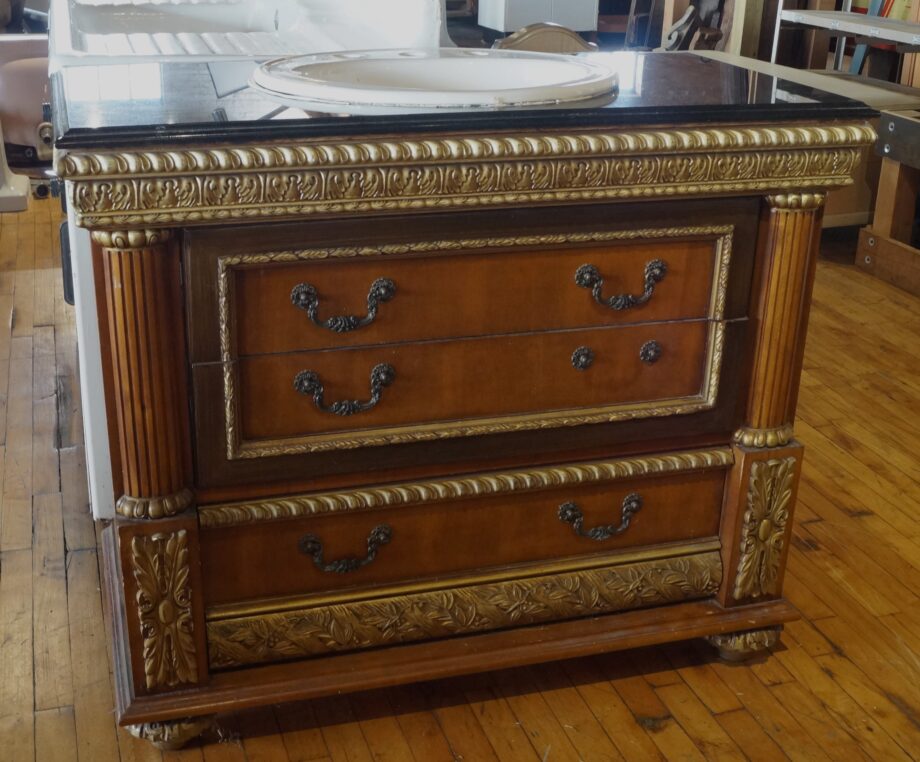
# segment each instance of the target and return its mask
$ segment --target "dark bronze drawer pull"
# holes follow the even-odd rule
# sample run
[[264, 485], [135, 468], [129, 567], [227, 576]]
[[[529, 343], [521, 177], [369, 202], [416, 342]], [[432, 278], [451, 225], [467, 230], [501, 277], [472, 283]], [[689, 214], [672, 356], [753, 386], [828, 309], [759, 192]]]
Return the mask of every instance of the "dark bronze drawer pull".
[[583, 528], [584, 516], [580, 509], [575, 503], [569, 502], [560, 505], [558, 511], [559, 519], [565, 523], [571, 524], [576, 534], [597, 541], [603, 541], [622, 533], [629, 527], [633, 515], [641, 509], [643, 502], [642, 497], [637, 493], [629, 493], [622, 502], [621, 520], [619, 525], [602, 525], [587, 530]]
[[591, 290], [594, 300], [601, 305], [617, 311], [627, 309], [641, 305], [649, 301], [654, 291], [655, 284], [663, 280], [667, 272], [667, 264], [662, 260], [657, 259], [648, 262], [645, 266], [644, 275], [644, 289], [642, 294], [638, 296], [630, 294], [619, 294], [604, 298], [602, 292], [604, 281], [597, 267], [591, 264], [585, 264], [579, 267], [575, 274], [575, 281], [578, 286]]
[[315, 535], [309, 534], [304, 536], [299, 543], [299, 548], [302, 553], [311, 557], [316, 567], [324, 572], [344, 574], [355, 571], [371, 563], [376, 557], [379, 548], [392, 540], [392, 528], [386, 524], [381, 524], [372, 530], [367, 539], [367, 555], [363, 558], [350, 556], [326, 563], [323, 557], [323, 542]]
[[303, 370], [296, 375], [293, 383], [295, 390], [307, 396], [311, 396], [316, 407], [322, 411], [342, 416], [348, 416], [372, 409], [380, 401], [383, 388], [390, 386], [395, 379], [395, 369], [390, 364], [380, 363], [373, 368], [370, 375], [370, 399], [366, 401], [352, 400], [342, 400], [333, 402], [327, 406], [324, 401], [324, 388], [317, 373], [311, 370]]
[[379, 304], [389, 301], [394, 297], [396, 289], [395, 282], [387, 278], [379, 278], [373, 282], [367, 296], [367, 314], [363, 317], [348, 315], [335, 316], [322, 320], [317, 315], [319, 300], [316, 288], [308, 283], [301, 283], [295, 286], [291, 293], [291, 301], [294, 306], [304, 310], [312, 322], [320, 327], [326, 328], [336, 333], [348, 332], [367, 325], [375, 320]]
[[588, 369], [594, 363], [594, 352], [588, 346], [581, 346], [574, 351], [571, 357], [572, 366], [577, 370], [583, 371]]
[[657, 341], [651, 340], [644, 343], [640, 349], [640, 353], [639, 354], [641, 361], [647, 364], [653, 364], [660, 359], [662, 352], [662, 347]]

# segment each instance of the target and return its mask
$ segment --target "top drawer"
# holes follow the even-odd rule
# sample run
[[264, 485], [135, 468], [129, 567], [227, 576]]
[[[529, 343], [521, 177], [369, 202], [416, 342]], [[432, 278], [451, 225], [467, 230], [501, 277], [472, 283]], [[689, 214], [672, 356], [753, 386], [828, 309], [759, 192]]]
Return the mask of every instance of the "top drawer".
[[703, 318], [713, 313], [714, 274], [720, 265], [727, 266], [730, 230], [700, 227], [698, 236], [684, 237], [679, 231], [662, 228], [647, 233], [666, 240], [634, 240], [633, 235], [599, 234], [595, 245], [586, 246], [573, 235], [567, 244], [534, 246], [531, 238], [508, 239], [506, 246], [480, 246], [478, 241], [454, 241], [452, 246], [427, 242], [375, 249], [329, 248], [257, 257], [229, 257], [221, 262], [222, 287], [232, 294], [230, 319], [238, 357], [346, 346], [490, 335], [641, 322]]
[[[598, 205], [427, 215], [419, 217], [307, 222], [184, 231], [190, 357], [193, 364], [226, 361], [254, 355], [596, 327], [686, 319], [732, 319], [746, 316], [759, 206], [758, 199], [726, 199], [716, 206], [711, 202]], [[375, 289], [370, 310], [367, 297], [378, 279], [391, 280], [392, 288]], [[593, 265], [598, 276], [584, 269], [578, 283], [575, 276], [583, 265]]]

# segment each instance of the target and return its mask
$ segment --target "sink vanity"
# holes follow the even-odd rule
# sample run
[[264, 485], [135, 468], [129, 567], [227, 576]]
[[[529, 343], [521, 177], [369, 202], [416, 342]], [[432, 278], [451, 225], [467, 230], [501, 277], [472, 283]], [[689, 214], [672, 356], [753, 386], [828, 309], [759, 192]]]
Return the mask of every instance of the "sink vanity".
[[613, 650], [704, 636], [728, 659], [770, 649], [793, 612], [781, 593], [802, 451], [792, 431], [822, 207], [827, 192], [846, 184], [873, 132], [862, 104], [796, 87], [794, 102], [782, 101], [785, 83], [687, 53], [608, 56], [619, 76], [619, 95], [608, 105], [334, 115], [309, 112], [245, 88], [219, 95], [206, 63], [157, 63], [158, 85], [148, 97], [85, 98], [86, 83], [107, 94], [111, 66], [70, 66], [55, 75], [56, 168], [66, 182], [71, 219], [91, 232], [117, 515], [102, 535], [120, 722], [162, 746], [178, 745], [199, 732], [216, 712]]

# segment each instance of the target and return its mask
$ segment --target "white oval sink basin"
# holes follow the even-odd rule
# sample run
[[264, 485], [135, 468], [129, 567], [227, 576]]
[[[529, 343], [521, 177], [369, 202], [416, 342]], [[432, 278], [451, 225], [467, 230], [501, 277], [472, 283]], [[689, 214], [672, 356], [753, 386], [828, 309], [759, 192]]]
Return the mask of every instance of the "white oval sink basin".
[[392, 108], [455, 108], [536, 105], [589, 99], [611, 93], [617, 86], [617, 75], [606, 66], [584, 59], [555, 54], [479, 49], [440, 48], [355, 51], [280, 58], [267, 62], [253, 72], [251, 84], [277, 96], [344, 107], [357, 106]]

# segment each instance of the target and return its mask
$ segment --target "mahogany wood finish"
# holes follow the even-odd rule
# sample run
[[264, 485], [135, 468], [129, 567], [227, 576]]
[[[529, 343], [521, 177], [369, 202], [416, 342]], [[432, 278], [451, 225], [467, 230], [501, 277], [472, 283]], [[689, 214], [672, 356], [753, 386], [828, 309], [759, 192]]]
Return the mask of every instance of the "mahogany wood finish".
[[[710, 235], [703, 239], [683, 239], [635, 244], [612, 242], [590, 246], [575, 245], [505, 251], [494, 248], [482, 254], [473, 249], [430, 256], [371, 254], [335, 258], [330, 249], [315, 249], [316, 259], [290, 264], [257, 265], [235, 269], [235, 306], [231, 320], [237, 338], [236, 350], [240, 356], [359, 345], [517, 333], [664, 320], [703, 318], [709, 314], [715, 248]], [[339, 315], [365, 315], [368, 290], [377, 277], [391, 279], [396, 287], [394, 298], [381, 305], [372, 324], [342, 334], [317, 326], [291, 302], [291, 290], [302, 282], [317, 288], [320, 320]], [[604, 279], [604, 297], [620, 294], [642, 295], [645, 266], [654, 260], [664, 261], [667, 269], [647, 303], [616, 311], [597, 304], [588, 289], [577, 287], [574, 274], [582, 264], [595, 264]]]
[[[202, 530], [201, 541], [205, 597], [209, 606], [260, 598], [353, 589], [408, 580], [442, 580], [447, 575], [495, 569], [505, 566], [610, 552], [614, 550], [713, 537], [717, 536], [726, 471], [719, 470], [655, 478], [626, 480], [603, 485], [566, 487], [554, 490], [356, 512]], [[392, 527], [392, 540], [380, 549], [374, 562], [346, 575], [320, 571], [298, 546], [308, 532], [321, 540], [327, 561], [345, 557], [365, 557], [368, 533], [381, 523]], [[621, 523], [623, 500], [633, 492], [641, 496], [642, 504], [625, 531], [601, 542], [579, 536], [559, 518], [559, 506], [572, 501], [583, 511], [585, 528]], [[240, 557], [248, 559], [244, 567], [237, 562]]]
[[775, 196], [768, 199], [769, 211], [765, 222], [763, 270], [760, 274], [760, 288], [755, 309], [756, 333], [747, 423], [753, 429], [771, 429], [791, 424], [793, 420], [813, 282], [824, 199], [823, 194], [796, 194], [788, 196]]
[[[744, 408], [749, 370], [744, 359], [748, 350], [748, 320], [727, 321], [717, 400], [713, 409], [681, 416], [681, 426], [675, 429], [673, 417], [650, 417], [584, 426], [568, 426], [507, 433], [491, 436], [459, 437], [429, 441], [411, 442], [395, 447], [369, 447], [266, 457], [228, 459], [223, 396], [223, 375], [221, 365], [208, 363], [193, 366], [196, 485], [199, 495], [208, 494], [207, 501], [241, 499], [248, 495], [283, 494], [436, 475], [609, 457], [612, 453], [665, 451], [726, 443], [744, 421]], [[365, 385], [360, 393], [366, 399], [369, 367], [363, 367], [361, 373]], [[313, 405], [308, 398], [298, 394], [301, 410]], [[384, 397], [395, 389], [395, 385], [383, 390]], [[260, 484], [257, 491], [244, 491]]]
[[[665, 643], [716, 633], [774, 627], [798, 618], [796, 610], [783, 599], [725, 609], [713, 599], [545, 625], [511, 629], [462, 638], [408, 645], [210, 674], [207, 687], [165, 695], [133, 697], [125, 678], [127, 653], [116, 648], [116, 700], [121, 724], [172, 720], [211, 713], [218, 709], [225, 711], [329, 695], [331, 690], [349, 692], [489, 670], [628, 649], [652, 643]], [[110, 611], [116, 644], [124, 642], [121, 598], [110, 594], [105, 602]], [[111, 563], [113, 543], [109, 529], [103, 535], [104, 550]]]
[[112, 373], [115, 383], [115, 410], [119, 431], [121, 476], [124, 494], [118, 502], [118, 513], [135, 518], [158, 518], [182, 511], [191, 504], [188, 418], [185, 409], [187, 397], [183, 368], [185, 356], [178, 253], [168, 232], [138, 231], [131, 233], [101, 234], [95, 238], [102, 246], [106, 283], [106, 317], [108, 321]]
[[[288, 437], [462, 419], [473, 423], [478, 418], [534, 412], [583, 408], [690, 397], [700, 394], [703, 381], [708, 328], [706, 320], [426, 343], [404, 344], [326, 352], [264, 355], [239, 361], [241, 435], [245, 442]], [[293, 383], [297, 374], [308, 369], [317, 373], [324, 388], [324, 401], [368, 400], [371, 370], [379, 363], [391, 364], [396, 376], [390, 385], [382, 389], [380, 401], [374, 408], [343, 417], [318, 409], [310, 395], [299, 393]], [[646, 363], [639, 357], [644, 343], [655, 340], [660, 346], [660, 359]], [[573, 366], [573, 353], [583, 346], [594, 354], [590, 367], [579, 369]]]
[[[713, 642], [727, 654], [749, 654], [775, 644], [776, 628], [794, 615], [781, 593], [802, 451], [791, 435], [824, 194], [810, 187], [773, 196], [791, 183], [785, 175], [780, 184], [687, 186], [696, 199], [590, 203], [530, 208], [503, 195], [486, 211], [416, 214], [410, 204], [394, 217], [375, 213], [210, 229], [190, 212], [186, 228], [95, 232], [103, 260], [111, 347], [112, 411], [117, 417], [124, 494], [114, 529], [105, 538], [121, 724], [170, 722], [214, 712], [699, 636], [733, 635]], [[396, 289], [368, 325], [340, 333], [316, 325], [290, 299], [300, 282], [317, 288], [317, 318], [365, 314], [368, 288], [376, 278], [392, 278]], [[575, 283], [575, 271], [593, 263], [605, 281], [602, 295], [650, 293], [642, 306], [612, 311]], [[575, 533], [577, 510], [587, 528], [621, 524], [627, 503], [635, 511], [627, 528], [600, 542]], [[777, 146], [762, 166], [811, 166], [810, 149]], [[615, 478], [595, 479], [589, 461], [618, 457], [632, 464]], [[209, 523], [217, 501], [235, 503], [246, 519]], [[392, 376], [370, 400], [372, 367], [392, 365]], [[764, 197], [706, 199], [742, 187], [763, 188]], [[646, 290], [644, 268], [658, 258], [668, 271]], [[718, 148], [694, 148], [699, 166], [722, 162]], [[692, 447], [716, 448], [715, 459], [681, 460]], [[289, 510], [292, 501], [327, 499], [324, 510]], [[332, 412], [316, 409], [345, 399], [368, 404]], [[157, 733], [192, 733], [182, 724], [153, 726]], [[312, 370], [323, 387], [322, 399], [301, 375]], [[663, 151], [664, 177], [683, 161]], [[728, 173], [748, 183], [744, 163]], [[576, 362], [580, 348], [590, 348], [590, 362]]]
[[[221, 259], [353, 249], [365, 252], [347, 257], [330, 256], [296, 264], [271, 263], [231, 266], [236, 302], [229, 316], [236, 338], [233, 356], [267, 352], [556, 329], [707, 316], [711, 284], [714, 234], [641, 241], [615, 240], [580, 243], [510, 243], [510, 239], [629, 234], [633, 231], [733, 227], [725, 318], [732, 319], [747, 315], [761, 200], [755, 197], [673, 202], [607, 204], [407, 216], [276, 223], [267, 238], [261, 226], [222, 226], [190, 228], [183, 232], [190, 356], [195, 364], [220, 361], [218, 266]], [[290, 302], [291, 289], [300, 282], [313, 283], [320, 293], [319, 318], [342, 314], [365, 314], [368, 288], [377, 277], [392, 277], [398, 290], [391, 301], [381, 304], [375, 324], [330, 338]], [[595, 304], [589, 291], [575, 286], [574, 273], [581, 264], [597, 264], [605, 281], [604, 294], [641, 293], [642, 272], [647, 260], [664, 258], [670, 273], [655, 286], [657, 295], [644, 306], [618, 313]], [[399, 245], [466, 240], [480, 244], [456, 250], [398, 253]], [[425, 270], [426, 280], [404, 281], [417, 268]]]

